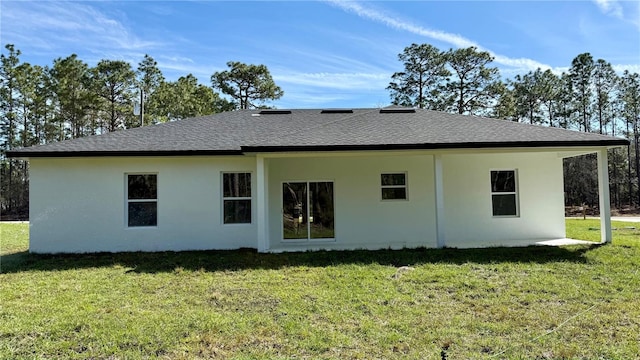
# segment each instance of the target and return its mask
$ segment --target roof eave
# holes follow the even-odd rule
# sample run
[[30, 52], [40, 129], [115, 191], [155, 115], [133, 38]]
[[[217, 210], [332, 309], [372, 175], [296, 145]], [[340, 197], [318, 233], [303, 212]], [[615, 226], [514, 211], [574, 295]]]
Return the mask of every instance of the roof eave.
[[140, 157], [163, 156], [232, 156], [243, 155], [242, 150], [152, 150], [138, 151], [134, 150], [128, 151], [27, 151], [15, 150], [6, 152], [7, 158], [39, 158], [82, 157]]
[[614, 140], [564, 141], [540, 141], [518, 142], [479, 142], [457, 143], [437, 143], [415, 144], [386, 144], [364, 145], [311, 145], [289, 146], [243, 146], [241, 151], [254, 153], [261, 152], [285, 152], [289, 151], [296, 152], [346, 151], [368, 151], [391, 150], [422, 150], [455, 149], [475, 149], [502, 148], [529, 148], [570, 147], [620, 147], [629, 145], [629, 141], [624, 139], [618, 139]]
[[518, 148], [569, 147], [620, 147], [629, 145], [629, 141], [624, 139], [606, 140], [556, 141], [529, 141], [493, 142], [441, 143], [405, 144], [377, 144], [355, 145], [296, 145], [274, 146], [243, 146], [237, 150], [146, 150], [142, 151], [134, 150], [112, 151], [28, 151], [14, 150], [5, 152], [8, 158], [58, 158], [81, 157], [141, 157], [164, 156], [238, 156], [247, 153], [270, 152], [312, 152], [335, 151], [369, 151], [392, 150], [423, 150], [456, 149]]

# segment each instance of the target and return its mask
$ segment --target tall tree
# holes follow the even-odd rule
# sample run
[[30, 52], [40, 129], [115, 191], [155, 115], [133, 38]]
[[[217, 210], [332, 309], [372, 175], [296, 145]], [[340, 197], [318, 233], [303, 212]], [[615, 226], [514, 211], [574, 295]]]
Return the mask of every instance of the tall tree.
[[543, 109], [543, 113], [546, 113], [547, 125], [551, 127], [557, 126], [560, 127], [560, 124], [554, 124], [554, 119], [556, 119], [556, 114], [561, 112], [560, 99], [560, 94], [562, 90], [562, 84], [561, 79], [550, 70], [548, 69], [543, 72], [539, 78], [538, 87], [540, 102]]
[[[595, 65], [592, 56], [588, 53], [583, 53], [573, 59], [568, 75], [571, 83], [571, 88], [572, 111], [573, 119], [579, 130], [587, 132], [592, 132], [592, 111], [593, 94], [592, 90], [593, 82], [593, 76]], [[586, 203], [590, 206], [594, 206], [597, 193], [596, 157], [592, 154], [566, 159], [564, 162], [565, 180], [565, 189], [569, 198], [578, 199], [582, 202]]]
[[57, 117], [59, 122], [67, 124], [62, 128], [66, 128], [69, 134], [61, 136], [63, 139], [69, 136], [72, 138], [77, 138], [92, 132], [87, 127], [88, 121], [87, 117], [91, 109], [95, 103], [95, 94], [91, 90], [91, 79], [88, 65], [79, 59], [75, 53], [64, 59], [60, 58], [55, 60], [51, 73], [55, 96], [55, 99], [58, 109]]
[[16, 138], [17, 131], [16, 127], [17, 117], [17, 79], [19, 76], [18, 70], [21, 52], [15, 48], [13, 44], [9, 44], [4, 47], [8, 51], [8, 55], [0, 54], [0, 82], [2, 86], [0, 88], [0, 112], [1, 110], [0, 137], [3, 139], [0, 156], [0, 211], [4, 213], [8, 213], [12, 214], [19, 211], [16, 193], [18, 193], [20, 189], [19, 183], [14, 187], [16, 175], [14, 171], [16, 162], [14, 159], [5, 159], [5, 152], [17, 145]]
[[593, 95], [591, 89], [593, 82], [593, 74], [595, 66], [592, 56], [588, 53], [583, 53], [573, 59], [571, 67], [569, 71], [569, 75], [572, 82], [573, 96], [576, 106], [577, 122], [584, 132], [591, 132], [591, 106]]
[[8, 44], [4, 47], [8, 52], [7, 56], [4, 54], [0, 55], [0, 81], [1, 85], [0, 100], [0, 110], [2, 115], [1, 120], [3, 142], [2, 147], [3, 150], [9, 150], [13, 148], [15, 139], [16, 127], [16, 103], [17, 99], [16, 92], [16, 79], [18, 76], [18, 66], [20, 62], [19, 56], [21, 55], [20, 50], [17, 50], [13, 44]]
[[[632, 140], [632, 145], [635, 150], [635, 158], [636, 182], [639, 188], [636, 189], [637, 199], [636, 205], [640, 206], [640, 75], [637, 73], [632, 73], [625, 71], [619, 83], [619, 96], [622, 106], [622, 115], [625, 121], [627, 137]], [[628, 147], [627, 159], [628, 165], [628, 187], [629, 203], [631, 207], [633, 203], [633, 184], [631, 162], [632, 164], [631, 153], [631, 147]]]
[[165, 80], [163, 75], [156, 62], [152, 57], [145, 53], [144, 59], [138, 64], [137, 73], [139, 86], [143, 93], [143, 98], [140, 100], [143, 102], [142, 109], [143, 114], [141, 115], [143, 120], [142, 125], [156, 122], [152, 119], [146, 119], [147, 110], [144, 106], [156, 90]]
[[[598, 59], [595, 63], [593, 73], [594, 81], [593, 81], [595, 93], [595, 111], [599, 126], [599, 131], [601, 134], [605, 133], [605, 128], [610, 122], [614, 121], [612, 93], [616, 87], [618, 78], [610, 63], [602, 59]], [[610, 124], [614, 127], [615, 127], [615, 124]]]
[[180, 77], [176, 82], [162, 82], [149, 99], [149, 113], [162, 122], [179, 120], [189, 117], [208, 115], [222, 111], [230, 110], [230, 103], [222, 99], [209, 87], [198, 83], [197, 79], [191, 74], [184, 77]]
[[55, 121], [55, 111], [53, 82], [51, 76], [51, 69], [46, 66], [42, 70], [40, 80], [36, 89], [36, 113], [38, 117], [37, 127], [34, 131], [36, 138], [36, 142], [40, 144], [61, 140], [56, 136], [60, 134], [60, 123]]
[[519, 120], [520, 119], [526, 119], [531, 124], [535, 124], [541, 122], [540, 105], [542, 100], [541, 89], [541, 84], [542, 72], [540, 68], [535, 71], [531, 71], [523, 76], [520, 75], [516, 75], [513, 81], [514, 93], [516, 100], [516, 107]]
[[513, 121], [518, 121], [518, 115], [517, 110], [516, 97], [514, 89], [509, 87], [509, 85], [502, 82], [498, 82], [495, 88], [495, 91], [497, 95], [497, 100], [490, 114], [490, 116], [495, 118]]
[[391, 78], [392, 80], [387, 88], [391, 93], [392, 104], [396, 105], [435, 109], [437, 105], [438, 93], [438, 89], [441, 84], [450, 74], [446, 67], [446, 58], [445, 54], [432, 45], [426, 44], [419, 45], [414, 43], [410, 46], [406, 47], [402, 53], [398, 55], [398, 59], [403, 63], [404, 71], [394, 73]]
[[[591, 90], [593, 71], [593, 60], [590, 54], [585, 53], [573, 58], [572, 65], [566, 78], [567, 82], [565, 89], [570, 91], [565, 97], [570, 107], [566, 111], [569, 120], [573, 120], [579, 130], [587, 132], [591, 131], [591, 110], [592, 94]], [[597, 203], [598, 195], [596, 157], [592, 154], [564, 159], [564, 179], [566, 198], [571, 204], [585, 204], [593, 208]]]
[[558, 127], [567, 129], [571, 126], [571, 122], [575, 112], [573, 104], [573, 85], [572, 80], [569, 74], [563, 72], [559, 78], [559, 88], [557, 96], [556, 116]]
[[21, 63], [16, 69], [17, 76], [16, 81], [16, 85], [18, 97], [18, 106], [17, 111], [20, 122], [20, 131], [18, 131], [17, 136], [19, 139], [19, 145], [22, 147], [33, 145], [32, 140], [35, 136], [31, 136], [30, 128], [35, 117], [34, 110], [34, 106], [36, 95], [37, 82], [39, 81], [39, 77], [40, 67], [36, 68], [27, 63]]
[[482, 113], [489, 108], [497, 95], [496, 85], [499, 80], [499, 70], [495, 67], [488, 66], [494, 59], [488, 52], [480, 51], [475, 47], [466, 48], [452, 49], [447, 52], [447, 63], [453, 75], [453, 77], [444, 88], [445, 92], [445, 102], [449, 110], [461, 114], [471, 114]]
[[134, 96], [135, 74], [130, 64], [124, 61], [105, 60], [101, 60], [92, 71], [92, 83], [95, 94], [101, 98], [102, 100], [98, 109], [106, 121], [105, 131], [112, 132], [124, 128], [127, 117], [132, 117], [132, 101]]
[[234, 61], [229, 61], [227, 65], [229, 69], [224, 71], [216, 72], [212, 75], [211, 80], [214, 89], [219, 89], [222, 93], [230, 96], [233, 100], [236, 108], [240, 109], [257, 108], [264, 106], [263, 102], [269, 100], [276, 100], [283, 96], [284, 92], [280, 87], [276, 85], [268, 69], [265, 65], [258, 65], [246, 64]]

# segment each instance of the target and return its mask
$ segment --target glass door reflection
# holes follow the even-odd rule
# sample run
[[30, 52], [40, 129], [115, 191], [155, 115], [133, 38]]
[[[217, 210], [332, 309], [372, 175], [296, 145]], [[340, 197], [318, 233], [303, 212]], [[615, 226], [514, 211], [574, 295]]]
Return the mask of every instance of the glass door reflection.
[[335, 238], [334, 222], [334, 195], [333, 182], [323, 182], [287, 182], [283, 183], [282, 191], [283, 201], [283, 240], [296, 240], [301, 241], [312, 239], [331, 239]]

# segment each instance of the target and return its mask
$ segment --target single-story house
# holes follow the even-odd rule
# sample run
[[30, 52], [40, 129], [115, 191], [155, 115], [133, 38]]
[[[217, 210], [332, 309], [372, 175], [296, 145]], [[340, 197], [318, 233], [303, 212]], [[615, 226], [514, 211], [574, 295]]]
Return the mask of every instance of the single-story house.
[[30, 161], [30, 251], [34, 253], [147, 251], [256, 248], [260, 252], [301, 251], [312, 249], [371, 249], [416, 247], [455, 247], [522, 246], [565, 237], [563, 174], [563, 158], [597, 152], [603, 241], [611, 241], [607, 152], [609, 148], [629, 145], [627, 140], [597, 134], [411, 108], [391, 107], [366, 109], [240, 110], [9, 151], [7, 155]]

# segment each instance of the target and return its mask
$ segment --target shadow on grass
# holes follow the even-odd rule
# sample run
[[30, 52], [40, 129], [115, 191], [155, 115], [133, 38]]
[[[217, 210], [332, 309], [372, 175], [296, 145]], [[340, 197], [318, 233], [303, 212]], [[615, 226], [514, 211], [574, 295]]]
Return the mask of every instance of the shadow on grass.
[[429, 264], [455, 264], [476, 263], [480, 264], [499, 263], [541, 263], [566, 262], [585, 263], [584, 253], [595, 246], [558, 247], [536, 246], [515, 248], [503, 247], [476, 249], [423, 249], [386, 250], [324, 251], [272, 254], [262, 254], [250, 249], [224, 251], [147, 252], [42, 255], [22, 252], [0, 256], [0, 273], [13, 273], [29, 271], [49, 271], [118, 266], [132, 269], [131, 272], [146, 273], [171, 272], [179, 267], [185, 270], [218, 271], [229, 271], [249, 269], [277, 269], [296, 266], [319, 267], [348, 264], [376, 264], [392, 266], [399, 266]]

